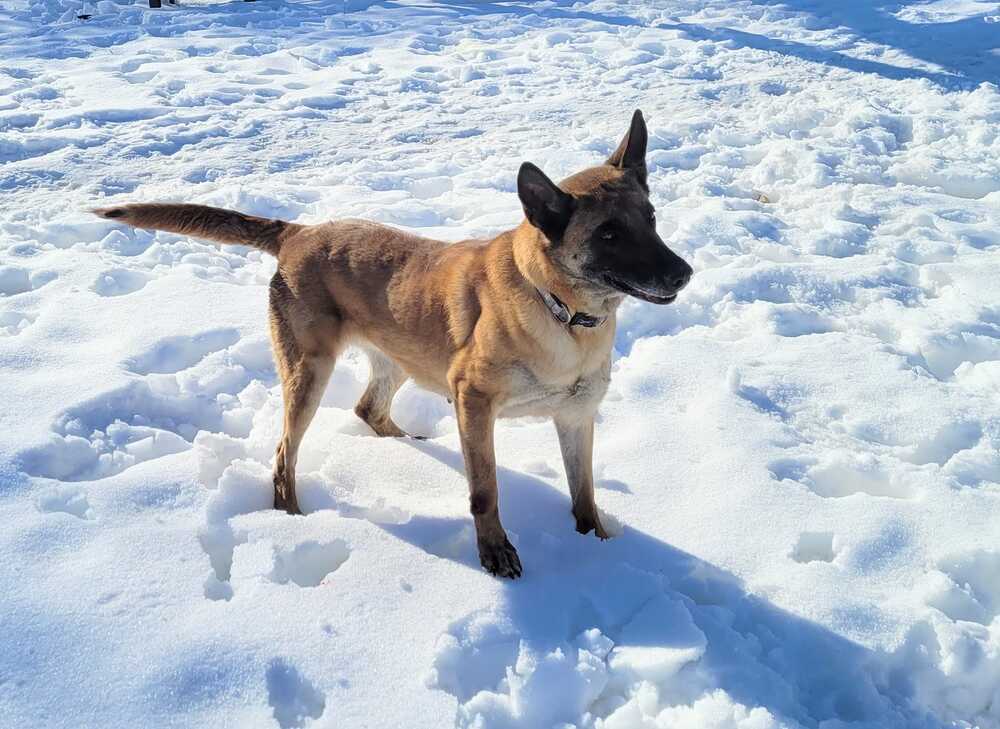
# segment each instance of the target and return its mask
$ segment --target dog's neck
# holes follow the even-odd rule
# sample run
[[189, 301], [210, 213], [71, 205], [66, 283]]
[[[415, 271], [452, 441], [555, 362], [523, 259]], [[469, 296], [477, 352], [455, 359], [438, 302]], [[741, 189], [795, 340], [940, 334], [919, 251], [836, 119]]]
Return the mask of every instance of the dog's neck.
[[528, 285], [554, 296], [567, 307], [571, 315], [579, 312], [598, 318], [607, 318], [615, 312], [623, 297], [616, 294], [609, 294], [586, 282], [574, 279], [558, 268], [544, 253], [545, 242], [541, 239], [542, 233], [525, 221], [512, 233], [512, 249], [515, 266]]

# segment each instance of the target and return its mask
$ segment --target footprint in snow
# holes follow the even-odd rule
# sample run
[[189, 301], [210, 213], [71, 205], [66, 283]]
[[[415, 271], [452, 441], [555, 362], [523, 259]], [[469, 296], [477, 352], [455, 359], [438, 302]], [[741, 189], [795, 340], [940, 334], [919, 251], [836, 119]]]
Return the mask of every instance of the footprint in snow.
[[322, 544], [315, 541], [307, 541], [289, 550], [276, 549], [274, 555], [274, 566], [268, 578], [279, 584], [293, 583], [301, 587], [316, 587], [325, 581], [327, 577], [340, 568], [348, 559], [351, 551], [346, 542], [339, 538], [329, 543]]
[[236, 344], [239, 339], [239, 333], [234, 329], [221, 329], [205, 332], [191, 336], [183, 335], [164, 338], [150, 349], [125, 361], [125, 366], [131, 371], [141, 375], [156, 374], [173, 374], [192, 367], [209, 355]]
[[212, 572], [206, 579], [204, 586], [204, 594], [206, 598], [214, 601], [229, 600], [233, 597], [231, 578], [236, 546], [248, 543], [248, 532], [241, 530], [236, 532], [227, 522], [220, 524], [210, 524], [200, 530], [198, 536], [199, 543], [208, 558]]
[[240, 583], [265, 581], [280, 585], [293, 584], [303, 588], [319, 587], [350, 558], [351, 548], [343, 539], [322, 542], [310, 540], [292, 546], [277, 546], [268, 539], [254, 540], [246, 529], [234, 529], [230, 522], [231, 517], [258, 511], [272, 512], [273, 494], [269, 471], [261, 464], [251, 467], [251, 462], [241, 461], [226, 471], [206, 510], [207, 523], [199, 530], [198, 539], [212, 569], [204, 584], [204, 596], [211, 600], [230, 600]]
[[807, 563], [819, 561], [824, 562], [832, 562], [840, 549], [834, 532], [802, 532], [799, 537], [790, 554], [791, 558], [800, 563]]
[[842, 454], [822, 462], [814, 458], [804, 457], [793, 457], [776, 459], [767, 466], [773, 479], [779, 482], [792, 482], [805, 487], [821, 498], [844, 498], [859, 494], [876, 497], [903, 499], [911, 498], [914, 494], [913, 486], [898, 474], [888, 473], [873, 457]]
[[33, 272], [17, 266], [6, 266], [0, 266], [0, 297], [9, 297], [35, 290], [56, 278], [57, 273], [49, 271], [39, 271]]
[[81, 519], [93, 519], [93, 513], [86, 496], [86, 492], [77, 486], [60, 485], [44, 489], [36, 496], [36, 505], [39, 511], [46, 513], [67, 513]]
[[[149, 372], [146, 376], [69, 408], [58, 418], [47, 441], [19, 453], [20, 468], [29, 475], [69, 481], [95, 480], [117, 474], [139, 463], [190, 449], [195, 436], [203, 430], [221, 437], [242, 438], [249, 434], [255, 412], [267, 398], [267, 386], [274, 378], [273, 364], [265, 339], [241, 339], [222, 350], [207, 351], [237, 337], [233, 330], [220, 330], [202, 338], [198, 336], [167, 341], [127, 362], [138, 370]], [[196, 363], [183, 369], [192, 359]]]
[[0, 313], [0, 336], [14, 336], [21, 333], [31, 325], [37, 317], [37, 314], [24, 312], [9, 311]]
[[325, 696], [307, 679], [299, 671], [294, 664], [282, 657], [272, 660], [265, 674], [268, 696], [268, 702], [281, 729], [291, 729], [303, 727], [307, 721], [320, 718], [324, 713], [326, 706]]
[[812, 467], [807, 474], [807, 486], [816, 494], [824, 498], [842, 498], [860, 494], [869, 496], [905, 499], [913, 497], [913, 487], [904, 481], [898, 474], [886, 472], [874, 459], [866, 458], [857, 459], [837, 459], [832, 462]]
[[766, 81], [761, 83], [759, 88], [764, 93], [771, 96], [777, 96], [784, 95], [788, 90], [785, 84], [779, 81]]
[[952, 620], [978, 623], [988, 627], [1000, 613], [1000, 551], [974, 550], [966, 553], [944, 558], [938, 561], [936, 570], [929, 573], [924, 590], [924, 599], [927, 604], [939, 610]]
[[941, 381], [950, 381], [954, 379], [957, 370], [965, 362], [978, 363], [987, 361], [1000, 360], [1000, 334], [990, 322], [983, 324], [964, 327], [960, 330], [934, 335], [921, 344], [920, 349], [927, 370]]
[[151, 275], [138, 271], [126, 269], [111, 269], [99, 275], [92, 285], [90, 289], [102, 296], [111, 297], [126, 295], [140, 290], [152, 279]]
[[[646, 692], [647, 701], [652, 698], [647, 687], [651, 684], [675, 691], [688, 682], [678, 674], [701, 660], [707, 645], [706, 635], [695, 624], [687, 605], [653, 587], [652, 595], [642, 590], [620, 593], [612, 602], [595, 595], [573, 597], [579, 603], [573, 623], [588, 623], [593, 627], [571, 628], [571, 638], [553, 643], [522, 634], [506, 617], [485, 611], [475, 613], [455, 623], [439, 638], [433, 666], [426, 680], [427, 686], [448, 692], [459, 702], [454, 726], [464, 728], [498, 725], [539, 726], [589, 725], [594, 716], [606, 717], [609, 725], [630, 716], [629, 708], [613, 719], [614, 712]], [[575, 613], [567, 602], [565, 615]]]
[[983, 430], [979, 422], [969, 421], [960, 421], [945, 424], [931, 436], [920, 440], [906, 448], [902, 456], [905, 460], [918, 465], [935, 464], [943, 466], [954, 456], [960, 452], [975, 447], [983, 436]]

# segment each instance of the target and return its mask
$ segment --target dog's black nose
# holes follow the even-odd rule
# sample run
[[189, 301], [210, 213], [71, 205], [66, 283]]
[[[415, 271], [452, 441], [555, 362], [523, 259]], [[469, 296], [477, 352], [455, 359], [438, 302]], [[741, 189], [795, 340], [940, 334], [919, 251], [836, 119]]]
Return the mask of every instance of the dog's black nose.
[[671, 279], [671, 284], [677, 293], [687, 285], [691, 278], [693, 271], [688, 267], [685, 271], [677, 275]]

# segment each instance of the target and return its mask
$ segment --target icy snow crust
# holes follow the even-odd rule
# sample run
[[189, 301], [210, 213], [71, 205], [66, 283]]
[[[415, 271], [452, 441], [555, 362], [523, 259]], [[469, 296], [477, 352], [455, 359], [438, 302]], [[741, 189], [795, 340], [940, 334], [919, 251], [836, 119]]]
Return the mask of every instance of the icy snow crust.
[[[0, 724], [6, 727], [578, 727], [583, 729], [1000, 726], [1000, 108], [997, 4], [959, 0], [926, 3], [762, 2], [256, 2], [155, 11], [101, 0], [82, 23], [76, 0], [20, 0], [0, 6], [0, 434]], [[454, 419], [446, 402], [407, 385], [394, 407], [398, 423], [429, 441], [378, 439], [351, 413], [368, 369], [360, 352], [343, 357], [300, 456], [300, 519], [271, 511], [269, 464], [280, 427], [280, 397], [266, 336], [266, 284], [275, 263], [253, 250], [119, 228], [84, 211], [105, 201], [186, 200], [309, 222], [357, 215], [450, 239], [495, 233], [521, 219], [513, 184], [518, 163], [529, 158], [557, 178], [604, 158], [638, 106], [650, 121], [650, 183], [663, 237], [697, 269], [692, 284], [669, 309], [630, 301], [621, 310], [612, 386], [597, 427], [598, 501], [617, 537], [606, 543], [575, 534], [555, 434], [545, 421], [506, 421], [497, 428], [502, 515], [526, 567], [521, 581], [495, 581], [478, 568]]]

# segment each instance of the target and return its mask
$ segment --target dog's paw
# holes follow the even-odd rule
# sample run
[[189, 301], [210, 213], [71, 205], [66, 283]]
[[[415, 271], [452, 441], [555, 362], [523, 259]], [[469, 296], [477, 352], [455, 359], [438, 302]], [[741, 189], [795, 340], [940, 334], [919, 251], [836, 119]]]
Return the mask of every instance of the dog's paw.
[[274, 492], [274, 509], [284, 511], [291, 515], [301, 515], [302, 512], [299, 506], [293, 489], [289, 490], [291, 494], [286, 494], [286, 489], [280, 488], [276, 485]]
[[593, 531], [596, 537], [603, 541], [612, 537], [604, 528], [599, 517], [595, 514], [586, 514], [584, 515], [575, 515], [576, 521], [576, 531], [582, 534], [587, 534]]
[[409, 434], [400, 428], [392, 421], [388, 421], [387, 423], [379, 424], [378, 427], [372, 426], [378, 437], [383, 437], [404, 438], [409, 437]]
[[479, 543], [480, 558], [483, 568], [494, 576], [515, 579], [522, 575], [522, 567], [515, 548], [505, 536], [502, 544]]
[[595, 536], [603, 541], [611, 538], [611, 536], [598, 521], [596, 522], [592, 520], [584, 521], [578, 520], [576, 526], [576, 531], [582, 534], [589, 534], [592, 530]]

